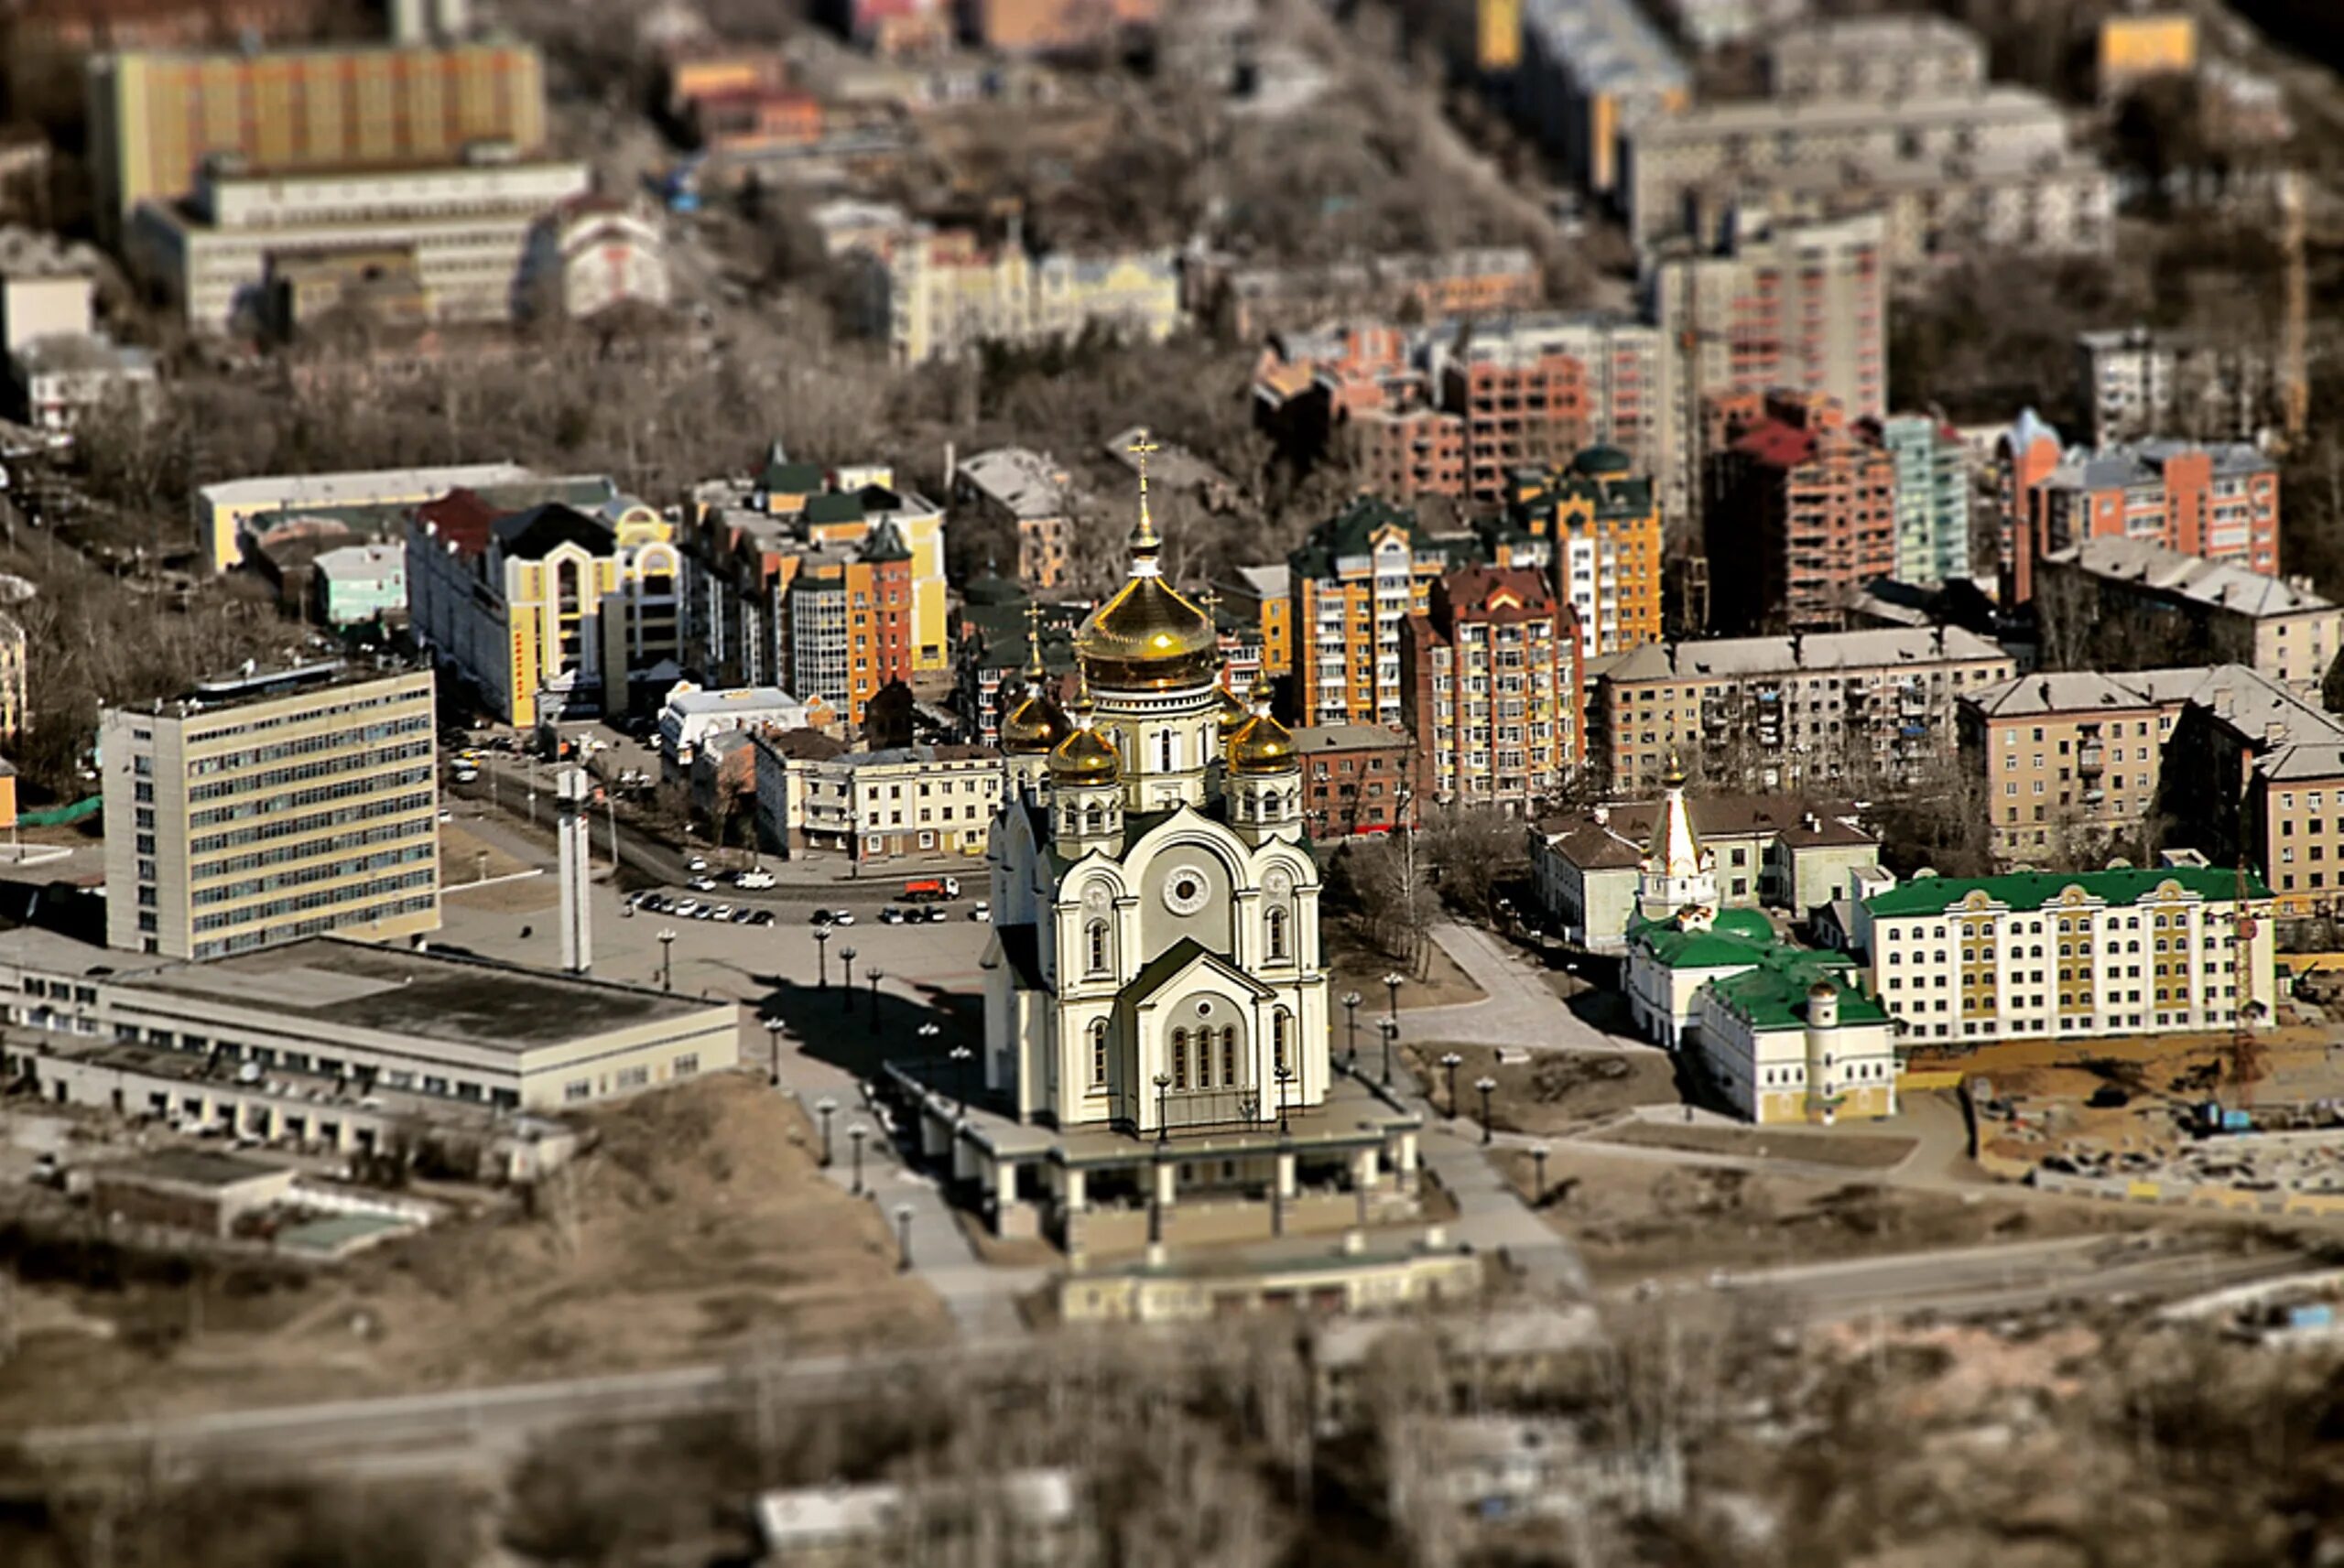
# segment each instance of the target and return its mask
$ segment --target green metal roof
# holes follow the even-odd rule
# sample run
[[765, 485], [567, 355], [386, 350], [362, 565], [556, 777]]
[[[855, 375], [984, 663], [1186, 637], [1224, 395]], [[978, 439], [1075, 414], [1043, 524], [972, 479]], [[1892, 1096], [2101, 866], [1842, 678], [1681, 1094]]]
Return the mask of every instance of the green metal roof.
[[1640, 946], [1663, 967], [1673, 969], [1717, 968], [1755, 964], [1775, 945], [1771, 934], [1763, 943], [1729, 931], [1681, 929], [1671, 923], [1639, 921], [1631, 924], [1626, 934], [1631, 946]]
[[848, 493], [826, 493], [809, 496], [803, 510], [803, 516], [808, 524], [840, 524], [863, 521], [866, 514], [861, 495]]
[[1412, 551], [1431, 554], [1438, 546], [1413, 510], [1399, 507], [1373, 495], [1360, 496], [1325, 522], [1318, 525], [1290, 558], [1290, 568], [1299, 575], [1320, 579], [1332, 575], [1336, 558], [1368, 554], [1373, 535], [1386, 526], [1397, 526], [1406, 534]]
[[1820, 983], [1837, 991], [1840, 1024], [1880, 1024], [1891, 1021], [1887, 1010], [1848, 982], [1852, 962], [1845, 955], [1777, 946], [1763, 956], [1756, 966], [1743, 973], [1709, 981], [1709, 989], [1732, 1011], [1748, 1022], [1753, 1030], [1769, 1031], [1805, 1027], [1810, 990]]
[[[2238, 873], [2228, 868], [2183, 868], [2120, 869], [2083, 873], [2017, 872], [1989, 878], [1918, 878], [1866, 900], [1866, 906], [1874, 918], [1943, 914], [1966, 899], [1973, 891], [1983, 890], [1993, 903], [2016, 910], [2037, 910], [2058, 900], [2069, 887], [2079, 887], [2089, 898], [2108, 905], [2130, 906], [2169, 881], [2206, 901], [2228, 901], [2235, 897]], [[2270, 898], [2271, 891], [2260, 877], [2249, 871], [2245, 881], [2250, 898]]]

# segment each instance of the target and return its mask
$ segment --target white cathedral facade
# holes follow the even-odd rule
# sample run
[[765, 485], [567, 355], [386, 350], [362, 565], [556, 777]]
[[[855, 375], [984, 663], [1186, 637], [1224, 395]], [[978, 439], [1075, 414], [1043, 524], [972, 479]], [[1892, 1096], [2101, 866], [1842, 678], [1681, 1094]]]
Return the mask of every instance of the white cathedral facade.
[[1144, 1135], [1277, 1127], [1326, 1100], [1330, 1076], [1328, 975], [1320, 938], [1320, 876], [1304, 835], [1301, 772], [1293, 740], [1258, 689], [1249, 709], [1218, 684], [1218, 633], [1209, 614], [1162, 580], [1144, 481], [1129, 581], [1084, 622], [1075, 642], [1084, 691], [1067, 713], [1034, 680], [1001, 727], [1008, 778], [992, 840], [992, 936], [985, 956], [986, 1087], [1024, 1122]]

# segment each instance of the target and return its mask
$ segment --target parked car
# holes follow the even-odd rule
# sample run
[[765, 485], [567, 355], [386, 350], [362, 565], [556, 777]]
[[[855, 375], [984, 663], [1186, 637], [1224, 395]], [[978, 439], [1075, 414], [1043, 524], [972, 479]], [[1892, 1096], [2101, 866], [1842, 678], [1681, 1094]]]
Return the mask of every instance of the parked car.
[[985, 901], [978, 901], [969, 911], [968, 918], [971, 921], [979, 922], [989, 921], [990, 917], [989, 903]]
[[738, 925], [749, 925], [754, 923], [754, 915], [762, 912], [751, 910], [745, 906], [734, 911], [731, 917], [732, 923]]
[[826, 926], [834, 923], [834, 914], [827, 908], [817, 908], [812, 912], [809, 924], [819, 926]]
[[712, 920], [729, 922], [733, 914], [733, 907], [729, 904], [715, 905], [711, 911], [709, 917]]
[[895, 925], [906, 925], [908, 917], [905, 910], [893, 904], [882, 908], [877, 917], [881, 923]]
[[689, 879], [687, 884], [693, 892], [713, 892], [717, 884], [713, 880], [704, 875], [695, 875]]
[[834, 912], [831, 922], [838, 926], [852, 926], [857, 919], [850, 910], [841, 909]]
[[707, 921], [715, 918], [715, 910], [713, 906], [703, 905], [695, 910], [692, 919], [702, 921]]
[[775, 924], [775, 915], [771, 910], [759, 909], [750, 912], [750, 924], [756, 926], [769, 926]]
[[671, 912], [679, 917], [690, 918], [697, 914], [701, 906], [698, 900], [685, 899], [676, 903]]
[[928, 923], [940, 923], [947, 922], [950, 919], [950, 910], [942, 906], [931, 906], [926, 911], [925, 919]]
[[732, 879], [736, 887], [746, 890], [757, 891], [767, 890], [776, 886], [776, 880], [771, 871], [756, 868], [737, 871]]
[[694, 854], [686, 860], [687, 870], [695, 873], [703, 872], [708, 870], [708, 862], [703, 856]]

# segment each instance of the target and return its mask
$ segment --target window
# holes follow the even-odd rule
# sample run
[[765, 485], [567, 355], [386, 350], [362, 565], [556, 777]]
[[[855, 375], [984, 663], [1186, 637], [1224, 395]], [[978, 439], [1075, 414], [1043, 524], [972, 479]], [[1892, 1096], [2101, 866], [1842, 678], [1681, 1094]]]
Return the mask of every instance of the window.
[[687, 1053], [678, 1056], [673, 1063], [672, 1076], [678, 1077], [690, 1076], [697, 1074], [700, 1066], [699, 1057], [696, 1053]]
[[1108, 925], [1104, 920], [1092, 920], [1087, 927], [1087, 967], [1090, 972], [1096, 974], [1105, 971], [1108, 967]]
[[1287, 1068], [1288, 1041], [1291, 1026], [1291, 1015], [1282, 1008], [1275, 1013], [1273, 1021], [1273, 1072]]
[[1172, 1088], [1184, 1091], [1188, 1088], [1188, 1057], [1189, 1032], [1185, 1028], [1177, 1028], [1172, 1034]]
[[1288, 958], [1287, 945], [1287, 914], [1283, 908], [1272, 908], [1266, 915], [1267, 956], [1272, 962], [1283, 962]]
[[564, 1087], [564, 1098], [566, 1101], [572, 1102], [583, 1101], [591, 1097], [591, 1084], [588, 1078], [569, 1081]]
[[1232, 1026], [1224, 1026], [1221, 1032], [1221, 1081], [1225, 1087], [1234, 1087], [1237, 1083], [1236, 1029]]
[[1103, 1087], [1107, 1083], [1108, 1062], [1108, 1023], [1103, 1020], [1093, 1021], [1089, 1028], [1091, 1083], [1094, 1087]]

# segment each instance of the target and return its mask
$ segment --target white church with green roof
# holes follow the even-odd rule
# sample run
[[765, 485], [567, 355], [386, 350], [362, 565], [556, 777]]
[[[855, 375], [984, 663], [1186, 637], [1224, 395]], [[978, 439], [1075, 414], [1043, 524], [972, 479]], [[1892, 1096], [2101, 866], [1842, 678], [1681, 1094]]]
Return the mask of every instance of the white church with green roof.
[[1628, 927], [1627, 989], [1635, 1024], [1655, 1043], [1690, 1056], [1729, 1109], [1761, 1124], [1893, 1116], [1896, 1110], [1895, 1022], [1859, 987], [1856, 963], [1844, 954], [1807, 950], [1783, 939], [1764, 914], [1753, 909], [1719, 909], [1714, 852], [1702, 847], [1683, 800], [1684, 773], [1672, 758], [1664, 804], [1639, 871], [1637, 914]]

